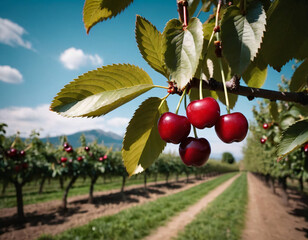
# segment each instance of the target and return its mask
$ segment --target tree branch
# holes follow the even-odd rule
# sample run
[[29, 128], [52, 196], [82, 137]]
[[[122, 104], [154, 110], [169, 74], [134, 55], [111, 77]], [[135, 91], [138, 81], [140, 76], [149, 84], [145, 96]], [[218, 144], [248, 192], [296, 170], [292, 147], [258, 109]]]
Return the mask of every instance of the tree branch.
[[[228, 93], [232, 93], [237, 95], [246, 96], [250, 101], [257, 97], [258, 98], [264, 98], [273, 101], [279, 100], [284, 101], [299, 103], [303, 105], [308, 105], [308, 94], [303, 92], [282, 92], [264, 89], [241, 86], [236, 84], [230, 84], [235, 79], [231, 79], [227, 84]], [[212, 78], [208, 81], [204, 79], [202, 85], [204, 90], [205, 89], [219, 91], [223, 92], [223, 83], [219, 82]], [[194, 77], [190, 83], [190, 87], [195, 88], [199, 88], [199, 84], [200, 80]]]

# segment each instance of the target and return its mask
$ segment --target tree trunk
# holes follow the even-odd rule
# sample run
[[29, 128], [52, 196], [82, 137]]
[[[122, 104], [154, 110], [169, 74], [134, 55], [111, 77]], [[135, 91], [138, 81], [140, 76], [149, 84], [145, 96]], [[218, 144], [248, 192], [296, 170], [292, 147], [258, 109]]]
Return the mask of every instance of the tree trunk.
[[282, 186], [283, 192], [282, 196], [284, 204], [287, 205], [288, 205], [288, 201], [287, 186], [287, 177], [282, 177], [281, 179], [280, 177], [280, 182]]
[[189, 181], [189, 175], [190, 174], [186, 173], [186, 183], [190, 182]]
[[23, 219], [24, 219], [23, 201], [22, 188], [22, 184], [18, 183], [19, 182], [14, 182], [16, 192], [17, 204], [17, 210], [18, 218], [22, 220]]
[[154, 180], [156, 185], [157, 182], [158, 174], [159, 173], [155, 173]]
[[60, 188], [63, 189], [64, 188], [64, 184], [63, 177], [60, 177], [59, 180]]
[[3, 183], [2, 190], [1, 194], [4, 195], [6, 191], [6, 189], [9, 183], [8, 181], [4, 180]]
[[270, 177], [270, 184], [271, 182], [270, 186], [273, 193], [276, 194], [275, 185], [275, 179], [272, 177]]
[[176, 182], [180, 181], [179, 180], [179, 175], [180, 174], [176, 173]]
[[42, 194], [43, 190], [44, 182], [45, 184], [46, 177], [43, 177], [40, 183], [39, 192], [37, 193]]
[[304, 192], [303, 176], [303, 175], [304, 174], [302, 174], [298, 181], [299, 181], [299, 185], [300, 193], [303, 194]]
[[76, 180], [77, 180], [78, 176], [73, 176], [70, 181], [65, 190], [62, 201], [62, 207], [65, 212], [67, 209], [67, 197], [70, 189], [73, 185]]
[[144, 190], [147, 190], [147, 174], [148, 173], [144, 172]]
[[95, 174], [94, 178], [91, 179], [91, 183], [89, 192], [89, 196], [88, 203], [93, 203], [94, 201], [93, 192], [94, 188], [94, 184], [95, 184], [98, 178], [97, 174], [96, 176]]
[[168, 184], [169, 174], [168, 172], [166, 175], [166, 184]]
[[121, 193], [124, 194], [124, 189], [126, 181], [126, 177], [124, 174], [122, 177], [122, 184], [121, 189]]

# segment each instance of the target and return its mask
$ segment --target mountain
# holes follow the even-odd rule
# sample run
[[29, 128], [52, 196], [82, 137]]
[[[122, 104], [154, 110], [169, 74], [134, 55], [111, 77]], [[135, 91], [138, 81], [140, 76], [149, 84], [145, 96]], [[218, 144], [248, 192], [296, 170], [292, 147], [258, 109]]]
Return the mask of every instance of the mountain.
[[[70, 135], [66, 135], [69, 143], [74, 147], [77, 147], [81, 145], [80, 140], [79, 140], [81, 135], [84, 134], [86, 139], [87, 143], [91, 143], [96, 140], [97, 140], [98, 144], [103, 144], [108, 147], [114, 146], [113, 147], [114, 150], [120, 150], [122, 146], [122, 143], [123, 137], [112, 132], [106, 132], [102, 130], [94, 129], [96, 130], [81, 131]], [[42, 138], [40, 139], [44, 142], [48, 141], [51, 143], [56, 146], [61, 144], [60, 143], [60, 136], [55, 136], [57, 137], [50, 137]]]

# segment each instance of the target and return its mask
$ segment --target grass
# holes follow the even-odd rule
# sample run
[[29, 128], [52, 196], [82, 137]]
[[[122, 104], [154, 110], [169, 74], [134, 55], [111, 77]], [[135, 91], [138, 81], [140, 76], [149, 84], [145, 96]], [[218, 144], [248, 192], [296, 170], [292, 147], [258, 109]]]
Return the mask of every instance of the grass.
[[59, 235], [53, 236], [43, 236], [38, 239], [59, 239], [63, 240], [68, 239], [76, 239], [80, 240], [87, 239], [111, 239], [115, 240], [119, 239], [123, 240], [128, 239], [140, 239], [150, 234], [151, 231], [164, 224], [169, 219], [176, 214], [184, 210], [189, 206], [195, 203], [210, 191], [236, 174], [237, 173], [230, 173], [198, 185], [187, 190], [181, 192], [157, 199], [156, 201], [151, 202], [124, 210], [115, 215], [103, 217], [92, 221], [86, 225], [68, 230]]
[[247, 179], [246, 174], [242, 174], [239, 178], [234, 181], [230, 187], [226, 190], [211, 203], [209, 205], [206, 209], [199, 213], [193, 221], [185, 227], [184, 231], [178, 235], [177, 240], [184, 240], [188, 239], [193, 240], [237, 240], [241, 239], [241, 234], [244, 227], [245, 215], [246, 208], [248, 200]]
[[[46, 179], [43, 193], [41, 194], [38, 193], [39, 186], [39, 182], [31, 182], [27, 184], [23, 187], [23, 197], [24, 205], [31, 204], [48, 201], [52, 200], [61, 199], [64, 191], [60, 189], [59, 184], [59, 180], [51, 179], [50, 185]], [[111, 179], [107, 179], [105, 183], [104, 183], [102, 178], [98, 179], [98, 180], [94, 187], [94, 191], [106, 191], [116, 189], [120, 190], [122, 182], [122, 177], [114, 177], [111, 182]], [[14, 185], [10, 184], [7, 189], [5, 194], [0, 196], [0, 209], [3, 208], [16, 207], [16, 195]], [[69, 197], [81, 195], [89, 193], [90, 180], [88, 177], [85, 181], [80, 176], [77, 180], [72, 189], [70, 188]], [[127, 179], [125, 186], [137, 185], [138, 184], [143, 184], [143, 176], [142, 175], [134, 177]], [[148, 177], [147, 183], [154, 182], [154, 177]], [[164, 181], [165, 177], [162, 175], [158, 177], [157, 181]], [[68, 180], [64, 184], [64, 188], [67, 184]], [[169, 181], [175, 180], [170, 177]]]

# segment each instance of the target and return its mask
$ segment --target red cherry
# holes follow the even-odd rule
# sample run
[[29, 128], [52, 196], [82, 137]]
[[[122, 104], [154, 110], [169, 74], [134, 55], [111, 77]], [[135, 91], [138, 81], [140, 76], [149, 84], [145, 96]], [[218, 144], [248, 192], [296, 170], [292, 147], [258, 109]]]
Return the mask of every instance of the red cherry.
[[15, 157], [17, 154], [17, 149], [13, 148], [11, 148], [8, 152], [9, 157]]
[[103, 157], [103, 158], [105, 161], [108, 157], [109, 156], [105, 154]]
[[263, 126], [264, 129], [268, 129], [269, 125], [266, 123], [264, 123]]
[[211, 148], [209, 142], [204, 138], [197, 138], [189, 137], [182, 141], [179, 147], [179, 153], [184, 164], [188, 166], [195, 166], [199, 167], [205, 164], [207, 161], [209, 157], [211, 152]]
[[70, 146], [66, 148], [65, 147], [65, 151], [69, 153], [73, 152], [73, 148]]
[[63, 146], [64, 148], [65, 149], [71, 146], [69, 144], [68, 142], [64, 142]]
[[24, 150], [21, 150], [20, 153], [19, 153], [21, 157], [25, 157], [26, 153]]
[[216, 133], [221, 140], [226, 143], [239, 142], [243, 140], [246, 136], [248, 131], [248, 122], [246, 118], [242, 113], [236, 112], [234, 113], [228, 114], [220, 116], [219, 120], [218, 121], [215, 126], [215, 129]]
[[160, 136], [164, 141], [172, 143], [177, 144], [179, 143], [189, 135], [191, 128], [191, 126], [188, 120], [185, 116], [181, 116], [170, 112], [165, 112], [160, 118], [158, 122], [158, 129]]
[[306, 143], [304, 147], [304, 151], [307, 155], [308, 153], [308, 143]]
[[82, 156], [78, 156], [77, 161], [82, 161], [83, 159], [83, 157]]
[[99, 160], [101, 162], [105, 159], [103, 157], [99, 157], [98, 161]]
[[190, 123], [197, 128], [201, 129], [213, 127], [216, 123], [220, 115], [220, 108], [217, 102], [214, 98], [210, 97], [206, 97], [206, 98], [200, 100], [196, 100], [190, 103], [187, 107], [186, 111], [187, 117]]
[[260, 140], [261, 144], [263, 144], [267, 141], [266, 140], [265, 138], [261, 138]]
[[65, 157], [61, 157], [61, 159], [60, 159], [62, 163], [66, 162], [67, 160], [67, 158]]
[[90, 147], [87, 146], [83, 149], [87, 152], [91, 151], [90, 150]]
[[21, 165], [15, 165], [14, 169], [16, 173], [17, 171], [17, 173], [20, 172], [21, 168]]

